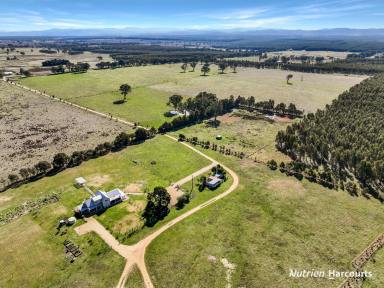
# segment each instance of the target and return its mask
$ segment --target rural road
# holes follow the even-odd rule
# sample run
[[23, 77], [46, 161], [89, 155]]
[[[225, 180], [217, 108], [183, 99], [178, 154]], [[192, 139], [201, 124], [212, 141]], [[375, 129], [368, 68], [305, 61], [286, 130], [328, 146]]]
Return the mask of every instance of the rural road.
[[[205, 167], [182, 179], [175, 184], [185, 183], [191, 179], [192, 175], [196, 176], [207, 171], [215, 165], [219, 164], [230, 174], [233, 179], [232, 185], [224, 192], [197, 206], [167, 223], [134, 245], [124, 245], [120, 243], [98, 222], [93, 218], [88, 218], [85, 224], [75, 228], [75, 231], [80, 235], [88, 233], [92, 231], [97, 233], [109, 246], [126, 259], [126, 264], [118, 283], [117, 288], [124, 288], [127, 279], [135, 264], [140, 271], [146, 288], [153, 288], [154, 286], [152, 282], [145, 263], [145, 252], [147, 248], [153, 240], [165, 231], [179, 222], [204, 208], [225, 197], [235, 190], [239, 183], [239, 177], [234, 171], [186, 143], [180, 142], [183, 146], [184, 145], [212, 162], [209, 166]], [[169, 135], [165, 135], [165, 136], [175, 141], [179, 141], [177, 139]]]

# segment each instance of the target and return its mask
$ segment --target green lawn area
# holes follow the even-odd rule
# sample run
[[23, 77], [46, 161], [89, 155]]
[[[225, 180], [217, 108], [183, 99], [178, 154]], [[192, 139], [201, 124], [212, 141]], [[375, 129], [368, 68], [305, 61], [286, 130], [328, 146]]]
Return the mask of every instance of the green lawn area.
[[[143, 192], [150, 191], [156, 186], [162, 186], [166, 187], [176, 181], [209, 164], [210, 162], [184, 146], [164, 136], [159, 135], [156, 138], [149, 140], [142, 144], [129, 147], [119, 152], [85, 162], [81, 166], [68, 169], [52, 177], [46, 177], [38, 181], [27, 184], [15, 189], [11, 189], [0, 194], [0, 212], [7, 208], [18, 205], [23, 202], [40, 197], [52, 192], [62, 192], [62, 200], [70, 210], [80, 204], [89, 194], [83, 189], [76, 189], [73, 184], [76, 177], [82, 176], [88, 181], [88, 185], [93, 191], [100, 189], [107, 191], [116, 188], [124, 189], [128, 188], [133, 184], [138, 185]], [[150, 164], [153, 160], [155, 164]]]
[[[88, 108], [117, 116], [132, 122], [138, 122], [145, 126], [153, 126], [158, 127], [167, 119], [163, 114], [171, 109], [166, 104], [172, 93], [159, 90], [151, 89], [150, 85], [159, 84], [171, 81], [175, 83], [184, 79], [188, 79], [200, 76], [198, 70], [194, 72], [180, 73], [179, 65], [157, 65], [153, 66], [132, 67], [110, 70], [90, 70], [89, 72], [80, 74], [68, 74], [26, 78], [21, 80], [21, 84], [28, 86]], [[126, 83], [133, 87], [132, 93], [128, 95], [126, 103], [117, 105], [112, 102], [122, 98], [118, 91], [121, 84]]]
[[[73, 208], [89, 196], [83, 189], [77, 189], [72, 185], [75, 177], [84, 176], [92, 190], [102, 189], [107, 191], [115, 187], [123, 189], [133, 184], [144, 192], [152, 190], [156, 186], [166, 186], [209, 164], [209, 161], [182, 145], [164, 136], [159, 136], [139, 145], [130, 147], [119, 152], [86, 162], [79, 167], [68, 169], [54, 176], [45, 178], [5, 192], [1, 194], [0, 211], [4, 211], [29, 200], [34, 199], [55, 191], [61, 193], [61, 198], [59, 202], [45, 206], [39, 210], [0, 227], [0, 244], [2, 248], [0, 252], [0, 287], [114, 287], [124, 266], [124, 261], [101, 240], [94, 233], [79, 237], [73, 230], [73, 226], [61, 230], [67, 232], [63, 235], [56, 235], [56, 228], [59, 220], [73, 215]], [[110, 209], [102, 216], [107, 224], [114, 225], [113, 220], [126, 217], [133, 213], [140, 212], [127, 209], [128, 205], [134, 206], [138, 209], [145, 204], [145, 196], [130, 196], [130, 200]], [[64, 259], [64, 247], [62, 242], [68, 238], [81, 247], [84, 255], [72, 264]], [[157, 163], [151, 165], [152, 160]]]
[[[384, 214], [381, 204], [377, 201], [351, 197], [346, 192], [330, 190], [305, 180], [301, 182], [292, 177], [288, 177], [277, 171], [271, 171], [267, 167], [248, 160], [239, 160], [233, 157], [224, 156], [214, 151], [203, 150], [236, 171], [240, 177], [240, 185], [238, 189], [225, 198], [191, 216], [171, 228], [154, 240], [147, 251], [146, 262], [155, 287], [224, 287], [226, 283], [226, 271], [220, 261], [223, 257], [236, 265], [231, 281], [232, 287], [337, 287], [344, 279], [334, 280], [309, 278], [301, 279], [288, 278], [289, 269], [310, 269], [347, 271], [352, 269], [350, 263], [376, 236], [383, 232]], [[377, 261], [370, 268], [380, 274], [382, 265], [382, 253], [377, 255]], [[367, 287], [380, 287], [380, 278], [375, 284]], [[217, 261], [213, 261], [211, 256], [216, 257]]]
[[[58, 220], [68, 215], [68, 209], [59, 203], [57, 203], [46, 207], [37, 212], [23, 217], [7, 225], [0, 227], [0, 274], [0, 287], [76, 287], [114, 287], [117, 283], [126, 261], [109, 247], [94, 233], [79, 237], [71, 228], [62, 228], [61, 232], [67, 232], [63, 235], [58, 234], [56, 229]], [[83, 254], [72, 263], [65, 259], [63, 240], [71, 240], [75, 245], [79, 246]]]
[[[91, 70], [87, 73], [77, 74], [68, 74], [25, 78], [20, 80], [22, 84], [83, 106], [122, 118], [132, 122], [138, 122], [145, 126], [153, 126], [157, 127], [163, 123], [166, 118], [163, 114], [171, 109], [166, 104], [170, 95], [177, 93], [187, 97], [194, 96], [203, 91], [215, 93], [221, 98], [226, 98], [231, 95], [254, 96], [257, 101], [272, 99], [276, 102], [295, 103], [297, 107], [309, 111], [314, 111], [329, 103], [345, 90], [358, 83], [366, 77], [362, 76], [351, 76], [307, 73], [293, 73], [292, 85], [286, 85], [286, 71], [276, 70], [245, 68], [239, 68], [237, 73], [231, 73], [219, 74], [216, 65], [211, 65], [211, 71], [207, 77], [202, 78], [199, 65], [194, 72], [181, 73], [180, 64], [172, 65], [158, 65], [101, 70]], [[113, 104], [114, 100], [121, 99], [118, 90], [122, 83], [127, 83], [133, 87], [132, 93], [128, 95], [128, 101], [123, 104]], [[302, 75], [304, 80], [300, 81]]]
[[[233, 180], [228, 174], [228, 179], [218, 188], [212, 191], [207, 189], [201, 192], [198, 191], [196, 181], [195, 183], [196, 187], [192, 190], [192, 197], [189, 203], [182, 209], [178, 210], [174, 208], [171, 208], [170, 213], [162, 220], [157, 223], [152, 227], [145, 226], [129, 237], [123, 233], [118, 231], [122, 228], [115, 224], [118, 223], [125, 223], [128, 225], [138, 220], [138, 217], [133, 217], [138, 215], [138, 211], [130, 212], [128, 217], [126, 211], [128, 210], [132, 211], [132, 204], [119, 205], [110, 209], [105, 213], [101, 215], [98, 219], [117, 239], [123, 243], [129, 245], [134, 244], [165, 224], [189, 210], [199, 205], [220, 194], [229, 188], [233, 181]], [[188, 182], [181, 187], [185, 191], [191, 191], [191, 182]]]

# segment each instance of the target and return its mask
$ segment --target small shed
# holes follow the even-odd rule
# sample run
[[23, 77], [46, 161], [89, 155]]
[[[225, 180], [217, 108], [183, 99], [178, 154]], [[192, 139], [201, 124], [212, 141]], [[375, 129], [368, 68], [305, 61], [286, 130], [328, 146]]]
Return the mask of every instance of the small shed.
[[75, 183], [77, 187], [83, 187], [87, 182], [83, 177], [79, 177], [75, 179]]
[[218, 140], [222, 140], [222, 135], [217, 135], [216, 138]]
[[68, 225], [72, 225], [76, 223], [76, 218], [75, 217], [71, 217], [67, 219], [67, 223]]

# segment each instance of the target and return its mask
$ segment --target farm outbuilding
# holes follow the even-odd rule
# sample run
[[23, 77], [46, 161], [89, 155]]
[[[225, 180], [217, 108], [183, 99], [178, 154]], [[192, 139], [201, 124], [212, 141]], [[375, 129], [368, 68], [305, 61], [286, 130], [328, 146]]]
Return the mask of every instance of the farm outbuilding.
[[206, 186], [210, 189], [215, 189], [221, 185], [224, 181], [222, 178], [215, 176], [211, 176], [207, 178]]
[[87, 182], [83, 177], [79, 177], [75, 179], [75, 185], [78, 187], [83, 187], [86, 183]]

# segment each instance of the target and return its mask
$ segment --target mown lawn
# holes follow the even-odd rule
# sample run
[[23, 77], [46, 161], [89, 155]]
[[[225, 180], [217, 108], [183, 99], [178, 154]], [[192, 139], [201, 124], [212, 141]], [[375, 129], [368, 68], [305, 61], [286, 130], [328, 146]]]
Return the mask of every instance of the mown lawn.
[[[152, 242], [146, 254], [146, 261], [155, 287], [224, 287], [226, 283], [226, 271], [220, 260], [224, 258], [236, 265], [230, 282], [233, 287], [337, 287], [343, 279], [332, 280], [311, 278], [297, 279], [288, 277], [290, 269], [310, 269], [347, 271], [351, 269], [350, 261], [384, 230], [384, 212], [379, 201], [350, 197], [347, 192], [329, 190], [318, 185], [286, 176], [277, 171], [273, 172], [263, 165], [246, 160], [241, 161], [235, 158], [221, 155], [216, 152], [204, 150], [237, 172], [240, 177], [240, 185], [238, 189], [225, 198], [191, 216], [168, 230]], [[380, 274], [382, 256], [378, 254], [376, 263], [368, 267]], [[380, 287], [372, 285], [366, 287]]]

